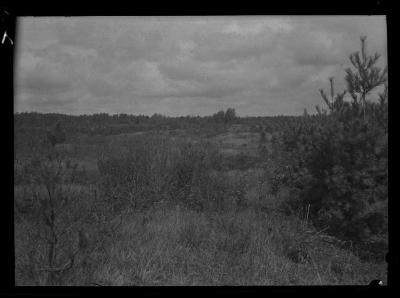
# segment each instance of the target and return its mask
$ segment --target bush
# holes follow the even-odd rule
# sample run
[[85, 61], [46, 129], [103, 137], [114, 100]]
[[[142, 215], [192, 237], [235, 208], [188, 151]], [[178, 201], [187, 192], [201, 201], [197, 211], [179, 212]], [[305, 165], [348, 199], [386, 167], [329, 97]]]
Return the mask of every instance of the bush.
[[211, 178], [210, 174], [213, 168], [217, 167], [219, 163], [219, 152], [208, 143], [203, 142], [193, 143], [173, 143], [161, 138], [148, 136], [138, 138], [122, 143], [115, 143], [98, 161], [98, 165], [101, 176], [100, 186], [105, 200], [113, 206], [112, 212], [117, 212], [128, 207], [132, 210], [147, 209], [161, 201], [165, 201], [175, 204], [181, 204], [191, 209], [202, 210], [216, 204], [219, 198], [220, 190], [223, 186], [220, 180]]
[[387, 230], [387, 184], [388, 180], [387, 167], [387, 113], [388, 109], [386, 84], [383, 93], [379, 95], [379, 102], [368, 101], [366, 95], [387, 82], [386, 68], [382, 71], [374, 66], [380, 55], [367, 56], [365, 52], [365, 39], [362, 38], [361, 59], [358, 53], [349, 56], [357, 72], [348, 69], [346, 79], [348, 85], [347, 91], [351, 96], [352, 102], [344, 101], [345, 92], [334, 96], [333, 79], [331, 79], [331, 99], [321, 90], [321, 95], [330, 110], [326, 111], [317, 107], [318, 114], [310, 116], [306, 113], [295, 122], [288, 122], [285, 129], [274, 138], [275, 156], [279, 161], [279, 165], [273, 174], [275, 190], [283, 185], [290, 189], [288, 204], [291, 208], [297, 209], [310, 204], [312, 218], [316, 226], [323, 228], [328, 227], [328, 232], [343, 238], [363, 242], [376, 237], [386, 242]]
[[172, 153], [169, 145], [165, 139], [146, 137], [140, 137], [131, 140], [127, 140], [122, 143], [115, 143], [98, 161], [98, 166], [101, 177], [99, 188], [102, 190], [103, 196], [112, 207], [112, 211], [117, 211], [129, 207], [133, 210], [140, 209], [147, 209], [155, 203], [165, 198], [167, 194], [170, 181], [170, 173], [172, 158]]
[[197, 143], [185, 143], [180, 145], [179, 152], [172, 170], [171, 191], [171, 198], [175, 201], [182, 204], [187, 207], [200, 211], [207, 209], [221, 210], [222, 208], [225, 189], [224, 183], [219, 179], [212, 176], [212, 171], [221, 165], [220, 155], [217, 149], [207, 142], [199, 142]]
[[61, 126], [61, 122], [57, 122], [57, 123], [53, 129], [47, 132], [47, 138], [53, 148], [56, 144], [64, 143], [66, 139], [66, 135], [65, 132]]
[[[22, 275], [21, 280], [27, 280], [31, 283], [35, 282], [39, 285], [57, 285], [61, 280], [72, 274], [79, 266], [78, 260], [82, 255], [83, 248], [82, 243], [84, 232], [82, 225], [85, 218], [91, 215], [90, 206], [86, 200], [82, 200], [80, 187], [76, 185], [76, 178], [80, 171], [76, 164], [66, 159], [61, 155], [53, 151], [45, 157], [32, 159], [21, 168], [25, 180], [16, 189], [15, 193], [16, 239], [16, 261], [16, 274]], [[16, 191], [22, 188], [22, 192]], [[79, 238], [76, 244], [75, 238]]]

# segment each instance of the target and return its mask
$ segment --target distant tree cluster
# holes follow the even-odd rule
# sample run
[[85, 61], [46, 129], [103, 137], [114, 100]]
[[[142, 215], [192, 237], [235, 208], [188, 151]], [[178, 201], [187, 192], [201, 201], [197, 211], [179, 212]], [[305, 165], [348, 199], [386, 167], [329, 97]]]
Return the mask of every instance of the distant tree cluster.
[[215, 122], [220, 123], [231, 123], [235, 121], [237, 119], [236, 112], [234, 108], [229, 108], [225, 111], [221, 110], [216, 113], [212, 116]]

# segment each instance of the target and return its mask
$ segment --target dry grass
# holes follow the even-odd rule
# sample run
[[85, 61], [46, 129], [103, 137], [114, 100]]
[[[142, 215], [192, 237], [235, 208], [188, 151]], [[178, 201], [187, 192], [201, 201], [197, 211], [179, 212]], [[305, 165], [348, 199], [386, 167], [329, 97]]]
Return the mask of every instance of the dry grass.
[[[103, 219], [101, 212], [93, 211], [99, 204], [92, 195], [94, 186], [85, 181], [68, 187], [74, 198], [74, 210], [88, 210], [92, 212], [78, 224], [89, 234], [89, 247], [81, 253], [74, 267], [59, 278], [58, 284], [67, 285], [213, 285], [365, 285], [374, 279], [386, 280], [386, 264], [362, 262], [351, 249], [340, 249], [296, 214], [288, 216], [278, 211], [281, 197], [268, 194], [268, 185], [261, 169], [238, 170], [236, 165], [232, 171], [209, 170], [213, 181], [223, 181], [216, 191], [224, 190], [223, 185], [228, 185], [230, 190], [244, 189], [244, 205], [239, 208], [233, 195], [222, 193], [227, 197], [221, 210], [206, 209], [202, 212], [197, 212], [172, 203], [161, 203], [146, 211], [124, 212], [121, 216], [113, 215], [107, 219]], [[43, 285], [46, 281], [38, 272], [35, 264], [45, 263], [46, 253], [45, 242], [41, 241], [26, 221], [16, 220], [15, 227], [16, 266], [15, 271], [17, 285]], [[15, 185], [15, 200], [27, 197], [27, 190], [22, 186]], [[97, 171], [93, 160], [82, 158], [81, 163], [93, 172]], [[233, 146], [235, 134], [231, 133], [229, 139], [231, 148], [243, 144], [238, 141]], [[73, 233], [64, 239], [65, 243], [74, 241]], [[250, 136], [243, 132], [235, 138], [245, 138]], [[121, 150], [115, 153], [121, 155]]]
[[[91, 240], [90, 254], [85, 257], [86, 265], [79, 264], [62, 282], [67, 285], [89, 285], [93, 283], [105, 285], [319, 285], [368, 284], [371, 279], [385, 280], [385, 264], [375, 264], [363, 263], [350, 251], [342, 250], [322, 241], [312, 228], [291, 217], [286, 217], [275, 212], [263, 213], [251, 208], [240, 212], [228, 211], [222, 214], [210, 213], [199, 213], [177, 207], [127, 215], [118, 230], [108, 235], [102, 234], [97, 225], [87, 225]], [[16, 271], [18, 284], [25, 285], [34, 283], [28, 273], [29, 263], [24, 263], [25, 258], [17, 255], [18, 264]], [[300, 248], [306, 251], [311, 259], [298, 262], [292, 258], [292, 252]], [[17, 233], [17, 247], [23, 248], [23, 234]], [[18, 255], [24, 251], [17, 250]]]

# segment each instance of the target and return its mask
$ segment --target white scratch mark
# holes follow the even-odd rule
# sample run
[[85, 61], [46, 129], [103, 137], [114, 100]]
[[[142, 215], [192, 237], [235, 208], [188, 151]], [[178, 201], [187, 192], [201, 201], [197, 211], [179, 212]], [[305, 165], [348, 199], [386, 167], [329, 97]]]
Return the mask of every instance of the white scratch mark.
[[8, 38], [9, 42], [10, 40], [11, 45], [13, 45], [13, 42], [11, 38], [7, 35], [7, 31], [5, 31], [3, 35], [2, 42], [3, 45], [4, 43], [6, 38]]

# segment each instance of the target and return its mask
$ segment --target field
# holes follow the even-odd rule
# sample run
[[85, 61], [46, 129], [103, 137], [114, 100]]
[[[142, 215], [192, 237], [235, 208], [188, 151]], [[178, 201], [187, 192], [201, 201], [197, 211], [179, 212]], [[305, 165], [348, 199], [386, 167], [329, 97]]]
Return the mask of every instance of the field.
[[[22, 124], [16, 126], [15, 161], [15, 276], [18, 285], [200, 285], [364, 285], [377, 278], [386, 282], [386, 265], [383, 253], [375, 260], [363, 258], [350, 241], [343, 241], [312, 225], [312, 214], [305, 208], [290, 210], [281, 207], [288, 194], [284, 186], [272, 193], [269, 177], [278, 162], [262, 152], [272, 151], [272, 133], [267, 133], [261, 149], [260, 133], [253, 125], [240, 122], [214, 126], [189, 126], [185, 128], [167, 129], [151, 128], [139, 131], [110, 134], [68, 133], [65, 140], [51, 148], [39, 144], [40, 137], [34, 137], [29, 144]], [[126, 183], [124, 173], [136, 173]]]

